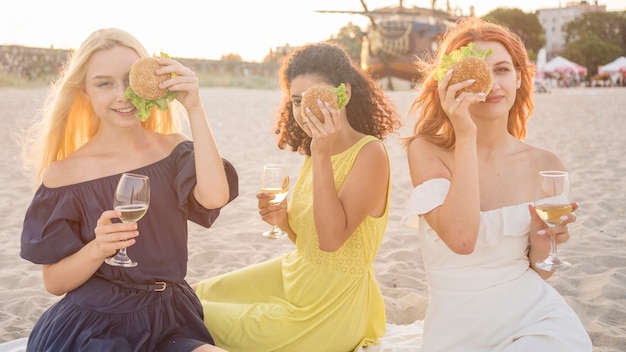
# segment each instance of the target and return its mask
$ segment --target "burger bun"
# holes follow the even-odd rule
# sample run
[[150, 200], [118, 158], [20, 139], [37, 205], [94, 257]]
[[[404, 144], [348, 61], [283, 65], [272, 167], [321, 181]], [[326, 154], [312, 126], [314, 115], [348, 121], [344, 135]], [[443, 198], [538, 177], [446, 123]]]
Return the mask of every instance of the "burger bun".
[[171, 78], [171, 74], [164, 74], [158, 75], [154, 72], [160, 67], [155, 58], [149, 57], [147, 58], [141, 58], [134, 62], [129, 73], [129, 84], [130, 86], [137, 96], [147, 100], [157, 100], [163, 98], [168, 92], [168, 90], [159, 88], [159, 84]]
[[477, 80], [471, 85], [461, 89], [457, 92], [456, 96], [463, 92], [468, 92], [477, 93], [481, 92], [487, 95], [491, 90], [493, 82], [493, 78], [490, 67], [484, 59], [474, 56], [470, 56], [454, 64], [450, 67], [453, 71], [450, 80], [449, 85], [473, 79]]
[[324, 116], [317, 102], [318, 99], [329, 104], [336, 109], [338, 108], [338, 99], [334, 89], [328, 86], [319, 84], [310, 87], [306, 91], [302, 93], [301, 108], [301, 113], [303, 118], [307, 119], [307, 108], [322, 122], [324, 122]]

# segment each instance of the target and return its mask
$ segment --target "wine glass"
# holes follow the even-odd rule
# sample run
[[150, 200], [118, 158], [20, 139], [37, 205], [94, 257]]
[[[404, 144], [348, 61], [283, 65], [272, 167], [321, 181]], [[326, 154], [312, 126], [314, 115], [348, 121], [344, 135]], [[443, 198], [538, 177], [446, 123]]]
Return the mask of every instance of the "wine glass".
[[[136, 222], [144, 216], [149, 206], [150, 200], [150, 185], [148, 176], [138, 174], [124, 173], [119, 180], [114, 197], [113, 206], [115, 210], [121, 212], [120, 220], [124, 223], [129, 223]], [[127, 267], [134, 267], [138, 263], [130, 259], [126, 252], [126, 248], [121, 248], [115, 256], [106, 259], [105, 261], [108, 265]]]
[[[286, 197], [288, 193], [289, 183], [289, 177], [288, 177], [285, 165], [281, 164], [268, 164], [263, 166], [263, 169], [261, 179], [261, 191], [275, 195], [274, 199], [268, 201], [272, 204], [280, 204]], [[279, 239], [288, 235], [275, 224], [274, 224], [272, 229], [263, 233], [263, 236], [268, 239]]]
[[[534, 205], [536, 211], [540, 218], [550, 227], [555, 227], [562, 223], [561, 216], [570, 214], [572, 211], [572, 200], [570, 192], [570, 181], [567, 172], [559, 171], [541, 171], [539, 174], [539, 179], [536, 191]], [[557, 248], [554, 234], [550, 234], [550, 254], [544, 261], [536, 263], [537, 268], [546, 271], [562, 271], [570, 268], [571, 264], [558, 258], [557, 255]]]

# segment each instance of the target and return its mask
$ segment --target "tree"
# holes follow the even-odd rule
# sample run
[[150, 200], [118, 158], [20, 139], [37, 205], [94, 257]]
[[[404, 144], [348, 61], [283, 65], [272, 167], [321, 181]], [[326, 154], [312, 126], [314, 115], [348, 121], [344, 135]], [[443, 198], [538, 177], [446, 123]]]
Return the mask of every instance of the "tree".
[[623, 12], [594, 12], [586, 13], [570, 22], [566, 24], [565, 29], [566, 34], [565, 38], [566, 44], [590, 37], [597, 38], [621, 48], [626, 55], [626, 11]]
[[565, 37], [566, 45], [561, 55], [586, 67], [590, 76], [596, 75], [598, 66], [606, 63], [622, 55], [626, 55], [626, 11], [622, 12], [595, 12], [587, 13], [566, 24], [565, 29], [566, 34]]
[[588, 36], [587, 37], [568, 44], [561, 53], [561, 55], [587, 68], [587, 74], [590, 78], [598, 72], [598, 66], [606, 63], [620, 56], [620, 47], [596, 37]]
[[233, 53], [228, 53], [230, 54], [222, 55], [220, 60], [222, 61], [226, 61], [241, 62], [243, 61], [241, 56], [239, 54]]
[[544, 30], [540, 23], [536, 14], [523, 12], [519, 9], [513, 8], [497, 8], [481, 18], [493, 23], [499, 24], [508, 28], [515, 33], [520, 36], [525, 45], [529, 56], [531, 60], [536, 60], [538, 51], [546, 44]]
[[328, 41], [335, 43], [339, 45], [345, 49], [350, 57], [355, 63], [360, 64], [361, 51], [362, 45], [362, 38], [364, 34], [361, 28], [350, 21], [348, 24], [340, 29], [337, 35], [332, 35]]

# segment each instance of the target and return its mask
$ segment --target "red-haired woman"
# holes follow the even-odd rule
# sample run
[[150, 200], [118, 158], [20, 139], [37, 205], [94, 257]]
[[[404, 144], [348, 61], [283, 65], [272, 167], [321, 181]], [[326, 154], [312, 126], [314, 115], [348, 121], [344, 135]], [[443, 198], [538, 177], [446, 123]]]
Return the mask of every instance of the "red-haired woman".
[[[523, 143], [527, 121], [533, 111], [532, 90], [533, 71], [522, 40], [506, 28], [474, 18], [462, 19], [445, 34], [438, 50], [437, 60], [434, 65], [422, 64], [426, 78], [410, 112], [419, 115], [413, 135], [406, 139], [411, 179], [414, 187], [405, 218], [407, 225], [417, 228], [429, 283], [430, 301], [424, 324], [423, 351], [591, 351], [591, 342], [580, 320], [557, 291], [544, 281], [553, 273], [539, 270], [535, 265], [549, 255], [549, 232], [555, 232], [558, 243], [569, 239], [567, 224], [575, 220], [575, 214], [567, 215], [563, 225], [548, 230], [531, 207], [539, 170], [565, 170], [565, 166], [555, 153]], [[470, 43], [474, 43], [476, 49], [491, 50], [486, 60], [493, 74], [493, 86], [489, 93], [456, 92], [473, 84], [473, 79], [450, 85], [451, 70], [438, 84], [432, 75], [443, 56]]]

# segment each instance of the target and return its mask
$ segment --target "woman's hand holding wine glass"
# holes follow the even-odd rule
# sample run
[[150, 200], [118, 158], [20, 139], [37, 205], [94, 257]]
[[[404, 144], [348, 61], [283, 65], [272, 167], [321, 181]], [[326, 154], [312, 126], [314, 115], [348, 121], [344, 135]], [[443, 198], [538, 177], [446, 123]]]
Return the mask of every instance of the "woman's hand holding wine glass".
[[[573, 210], [573, 202], [570, 191], [570, 180], [567, 172], [559, 171], [540, 171], [539, 178], [535, 196], [534, 206], [535, 210], [541, 219], [551, 228], [561, 225]], [[541, 262], [535, 263], [536, 267], [545, 271], [561, 271], [569, 269], [571, 264], [558, 258], [557, 253], [557, 246], [554, 232], [550, 232], [550, 253], [548, 257]]]
[[[289, 177], [288, 177], [285, 165], [281, 164], [268, 164], [263, 166], [263, 169], [261, 179], [261, 192], [265, 192], [274, 195], [273, 199], [269, 200], [269, 204], [277, 205], [283, 202], [287, 196], [289, 187]], [[280, 229], [277, 224], [277, 220], [275, 218], [274, 221], [273, 228], [263, 233], [263, 236], [268, 239], [279, 239], [287, 236], [287, 233]]]
[[[120, 220], [124, 223], [130, 223], [139, 221], [146, 213], [148, 209], [150, 201], [150, 185], [148, 176], [125, 173], [120, 178], [114, 197], [113, 206], [115, 210], [121, 213]], [[133, 267], [138, 263], [130, 259], [126, 252], [126, 248], [121, 248], [116, 255], [105, 260], [107, 264], [115, 266]]]

